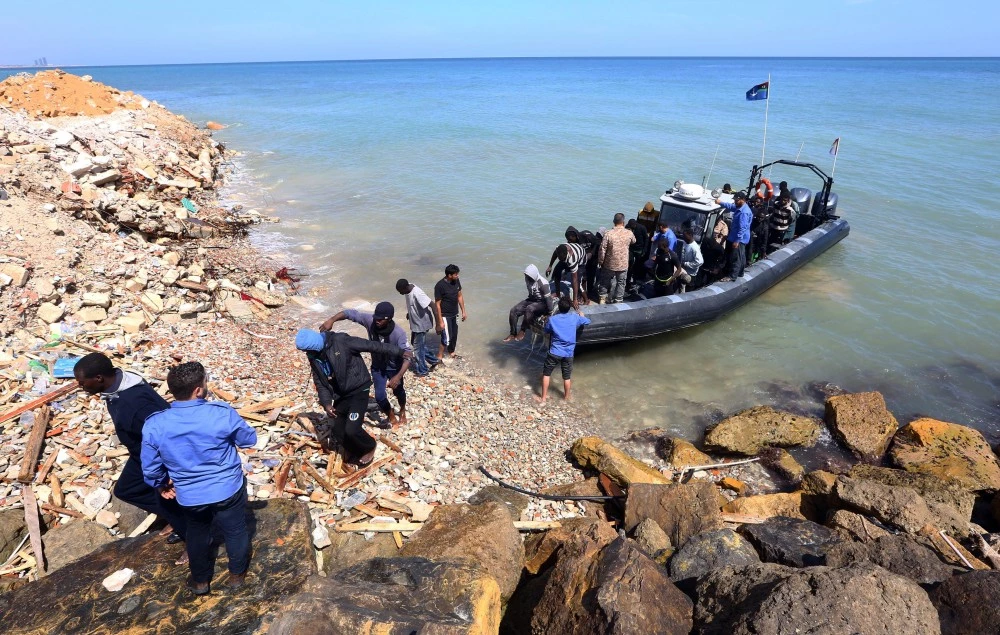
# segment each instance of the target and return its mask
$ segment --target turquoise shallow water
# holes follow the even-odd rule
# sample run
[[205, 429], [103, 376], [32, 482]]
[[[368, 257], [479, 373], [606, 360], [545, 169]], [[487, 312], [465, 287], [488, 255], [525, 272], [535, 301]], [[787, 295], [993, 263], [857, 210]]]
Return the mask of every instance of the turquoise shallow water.
[[[710, 185], [745, 185], [751, 165], [760, 160], [764, 102], [745, 102], [743, 92], [772, 74], [766, 158], [802, 158], [830, 171], [830, 142], [842, 136], [834, 188], [853, 231], [848, 239], [753, 303], [719, 321], [674, 334], [587, 352], [578, 357], [573, 381], [578, 397], [592, 406], [609, 433], [655, 424], [694, 438], [713, 415], [756, 403], [780, 403], [813, 410], [820, 402], [811, 382], [831, 382], [852, 390], [881, 389], [902, 422], [920, 414], [975, 425], [1000, 442], [1000, 340], [996, 332], [1000, 304], [1000, 184], [1000, 60], [996, 59], [508, 59], [87, 68], [97, 80], [142, 93], [199, 123], [209, 119], [233, 124], [216, 137], [245, 153], [229, 196], [279, 215], [283, 222], [258, 234], [260, 243], [310, 272], [309, 286], [328, 307], [359, 299], [399, 301], [392, 284], [405, 276], [429, 291], [447, 263], [459, 263], [471, 319], [461, 327], [460, 348], [478, 363], [492, 365], [520, 384], [536, 384], [542, 356], [525, 346], [502, 346], [507, 308], [523, 295], [520, 270], [531, 261], [543, 267], [567, 224], [596, 229], [619, 210], [631, 215], [677, 179], [700, 183], [719, 149]], [[800, 176], [775, 172], [773, 178], [816, 188]], [[303, 314], [303, 323], [319, 322], [319, 315]]]

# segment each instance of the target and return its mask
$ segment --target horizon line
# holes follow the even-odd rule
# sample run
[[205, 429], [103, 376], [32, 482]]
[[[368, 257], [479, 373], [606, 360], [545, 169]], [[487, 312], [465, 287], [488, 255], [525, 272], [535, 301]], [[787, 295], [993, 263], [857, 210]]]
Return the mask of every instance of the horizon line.
[[0, 64], [1, 70], [20, 69], [29, 69], [52, 70], [63, 68], [102, 68], [168, 66], [194, 66], [260, 64], [360, 63], [375, 62], [491, 61], [516, 60], [651, 60], [661, 59], [666, 60], [728, 59], [749, 60], [1000, 60], [1000, 56], [863, 56], [728, 56], [697, 55], [691, 56], [616, 56], [612, 55], [550, 56], [527, 56], [445, 57], [381, 58], [318, 59], [308, 60], [257, 60], [214, 62], [165, 62], [133, 64], [51, 64], [44, 66], [9, 64]]

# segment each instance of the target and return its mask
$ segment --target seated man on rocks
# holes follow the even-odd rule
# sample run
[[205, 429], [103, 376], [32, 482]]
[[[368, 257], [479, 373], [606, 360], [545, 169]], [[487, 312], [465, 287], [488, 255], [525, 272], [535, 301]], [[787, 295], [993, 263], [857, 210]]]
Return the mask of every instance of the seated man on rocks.
[[[509, 313], [509, 321], [510, 333], [502, 342], [507, 343], [515, 340], [519, 341], [523, 339], [526, 331], [538, 316], [547, 315], [550, 311], [548, 303], [550, 292], [548, 281], [541, 275], [534, 264], [529, 264], [524, 271], [524, 279], [528, 294], [527, 298], [512, 307]], [[524, 316], [519, 330], [518, 328], [518, 319]]]

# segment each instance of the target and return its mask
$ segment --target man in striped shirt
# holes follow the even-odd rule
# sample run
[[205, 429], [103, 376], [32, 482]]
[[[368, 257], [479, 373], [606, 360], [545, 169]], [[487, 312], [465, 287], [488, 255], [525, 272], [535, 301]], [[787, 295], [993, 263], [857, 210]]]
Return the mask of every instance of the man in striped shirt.
[[[553, 275], [550, 279], [554, 296], [560, 297], [562, 290], [562, 273], [570, 273], [571, 289], [570, 296], [573, 300], [573, 308], [578, 310], [580, 297], [584, 298], [584, 304], [589, 303], [583, 290], [584, 269], [586, 262], [586, 249], [579, 241], [579, 234], [575, 228], [570, 227], [566, 233], [567, 242], [558, 246], [552, 255], [549, 266], [546, 270], [546, 276]], [[553, 265], [558, 259], [558, 263], [553, 270]]]

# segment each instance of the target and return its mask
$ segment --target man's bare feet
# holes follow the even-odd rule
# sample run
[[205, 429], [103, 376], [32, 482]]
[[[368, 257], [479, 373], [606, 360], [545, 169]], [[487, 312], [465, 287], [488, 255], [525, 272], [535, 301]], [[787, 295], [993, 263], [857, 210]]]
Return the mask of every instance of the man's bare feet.
[[504, 343], [508, 343], [517, 339], [515, 335], [509, 335], [503, 339], [502, 342]]
[[524, 331], [520, 331], [516, 336], [514, 339], [517, 341], [521, 341], [523, 340], [525, 336], [525, 332]]
[[394, 411], [390, 409], [388, 413], [388, 420], [389, 424], [394, 426], [398, 424], [398, 420], [396, 415]]
[[405, 411], [401, 411], [399, 416], [398, 419], [398, 425], [401, 426], [406, 425], [408, 422], [407, 417]]
[[176, 565], [184, 565], [189, 563], [189, 558], [186, 549], [182, 554], [174, 563]]
[[539, 395], [535, 395], [534, 397], [535, 401], [543, 405], [546, 401], [546, 397], [541, 396]]
[[375, 454], [375, 449], [374, 449], [362, 456], [357, 459], [357, 465], [358, 469], [363, 469], [371, 464]]

